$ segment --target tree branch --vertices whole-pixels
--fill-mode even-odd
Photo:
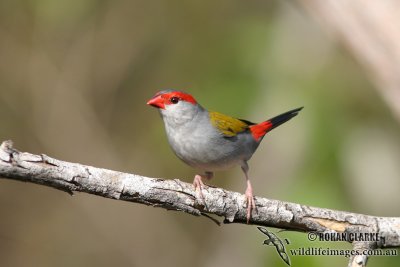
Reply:
[[[58,160],[45,155],[37,155],[25,152],[20,152],[13,148],[11,141],[4,141],[0,147],[0,177],[39,184],[55,188],[73,194],[73,192],[84,192],[113,199],[133,202],[166,209],[185,212],[197,216],[203,215],[210,218],[209,214],[225,217],[224,223],[246,223],[245,196],[239,193],[212,187],[204,187],[203,192],[205,203],[197,196],[192,185],[176,179],[172,180],[165,180],[157,178],[150,178],[133,174],[125,173]],[[381,238],[379,242],[368,244],[368,248],[400,247],[400,218],[379,217],[314,207],[264,198],[255,197],[257,211],[252,216],[250,224],[300,231],[317,232],[378,233]],[[366,262],[366,258],[352,257],[351,262]],[[364,247],[356,243],[354,248]]]

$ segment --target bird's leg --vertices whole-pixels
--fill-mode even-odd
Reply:
[[[200,196],[204,203],[205,203],[205,201],[204,196],[202,192],[202,188],[204,187],[204,184],[202,180],[202,176],[200,175],[195,175],[193,182],[193,185],[196,191]],[[204,177],[208,180],[212,179],[213,175],[213,172],[205,172],[205,173]]]
[[[246,198],[247,212],[246,216],[247,220],[247,223],[249,223],[251,216],[252,211],[253,209],[255,210],[256,209],[255,202],[253,194],[253,189],[250,180],[248,176],[248,172],[249,168],[247,162],[243,162],[245,163],[241,167],[245,175],[247,187],[245,193]]]
[[[204,182],[203,184],[202,177],[199,175],[195,175],[193,182],[193,187],[194,185],[195,190],[200,196],[203,201],[204,201],[204,197],[202,193],[202,189],[204,186]]]

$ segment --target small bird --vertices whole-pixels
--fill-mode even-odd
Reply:
[[[167,136],[169,143],[177,157],[190,166],[205,172],[201,175],[197,174],[194,178],[193,185],[203,200],[202,188],[205,187],[202,178],[210,180],[213,176],[214,171],[222,170],[230,168],[236,165],[240,165],[244,173],[247,186],[245,193],[247,209],[246,217],[249,224],[252,212],[255,208],[255,201],[253,195],[253,189],[248,175],[249,167],[247,162],[256,150],[266,133],[297,115],[303,107],[291,110],[266,121],[257,124],[246,120],[231,117],[218,112],[209,111],[204,108],[189,94],[182,91],[172,90],[165,90],[159,92],[146,103],[158,109],[164,122]]]

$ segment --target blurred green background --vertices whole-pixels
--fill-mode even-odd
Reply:
[[[13,139],[17,149],[34,153],[44,153],[59,159],[153,177],[176,178],[191,182],[195,172],[176,158],[168,146],[161,120],[156,111],[145,104],[154,93],[164,88],[176,88],[192,93],[202,105],[210,109],[253,121],[261,121],[298,106],[306,106],[299,116],[269,134],[250,162],[250,171],[256,195],[310,205],[382,216],[399,216],[400,160],[400,127],[360,66],[346,50],[328,37],[302,9],[289,1],[102,1],[86,0],[52,1],[0,0],[0,139]],[[272,247],[262,246],[264,237],[254,226],[234,225],[217,226],[207,219],[174,212],[82,194],[71,196],[54,189],[2,179],[0,183],[0,266],[286,266]],[[211,184],[244,193],[246,185],[239,167],[229,171],[217,173]],[[291,257],[292,266],[347,266],[346,257]],[[311,243],[303,233],[281,232],[279,236],[291,240],[290,248],[317,246],[350,249],[346,243]],[[369,267],[400,263],[399,257],[375,257],[370,260]]]

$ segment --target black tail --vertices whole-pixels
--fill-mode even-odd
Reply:
[[[268,130],[269,131],[286,122],[292,118],[298,115],[298,114],[303,108],[304,107],[300,107],[289,111],[279,115],[268,120],[272,125]]]
[[[245,121],[246,123],[250,124],[250,130],[255,140],[259,142],[261,141],[265,134],[273,129],[287,121],[296,116],[303,107],[299,107],[301,108],[294,109],[292,110],[279,115],[268,120],[260,123],[259,124],[255,124]]]

